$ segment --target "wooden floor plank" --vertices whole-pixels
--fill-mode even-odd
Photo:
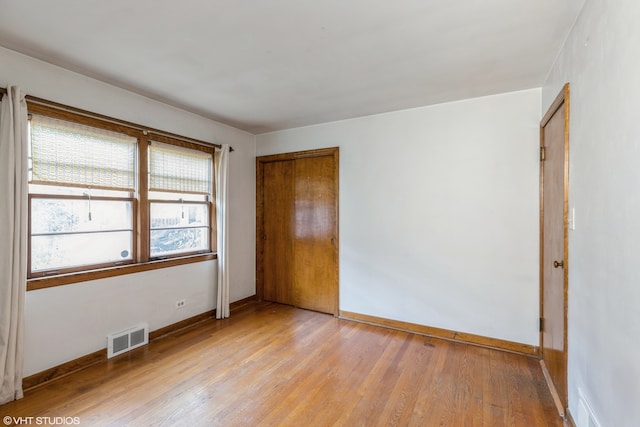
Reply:
[[[332,316],[270,303],[254,303],[235,313],[230,319],[205,321],[153,342],[149,345],[30,390],[23,399],[0,406],[0,416],[23,417],[78,417],[82,426],[468,426],[562,426],[538,363],[532,358],[339,319]]]

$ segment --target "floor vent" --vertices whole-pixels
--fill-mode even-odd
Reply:
[[[133,349],[144,345],[148,343],[148,324],[140,324],[136,326],[119,332],[108,335],[107,339],[108,341],[108,358],[110,358],[126,352]]]

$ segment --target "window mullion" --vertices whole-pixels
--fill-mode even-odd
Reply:
[[[138,149],[138,177],[139,199],[139,206],[137,218],[138,229],[137,244],[137,252],[138,262],[148,262],[150,258],[150,215],[149,192],[149,140],[147,135],[142,135],[139,140]]]

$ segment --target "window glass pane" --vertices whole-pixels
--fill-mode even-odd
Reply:
[[[151,231],[151,257],[154,257],[207,250],[208,248],[208,238],[209,228],[177,228],[175,229],[163,229]]]
[[[120,133],[40,115],[33,115],[30,121],[32,181],[43,183],[54,183],[85,187],[123,189],[135,189],[135,180],[136,138]]]
[[[209,204],[158,203],[150,203],[151,223],[150,256],[153,257],[208,250],[209,246]]]
[[[33,236],[44,233],[61,233],[114,230],[132,230],[132,201],[126,201],[75,199],[46,199],[33,197],[31,201],[31,231]],[[88,218],[91,213],[91,219]]]
[[[132,246],[133,234],[130,230],[121,232],[107,232],[93,233],[33,236],[31,240],[31,270],[34,272],[89,265],[132,260]]]
[[[151,221],[151,229],[192,227],[203,226],[208,227],[209,223],[208,204],[193,204],[171,203],[152,203],[150,207]]]
[[[153,141],[150,146],[149,157],[149,168],[150,172],[149,185],[151,191],[167,191],[202,194],[207,194],[211,193],[212,155],[201,151],[160,143]]]

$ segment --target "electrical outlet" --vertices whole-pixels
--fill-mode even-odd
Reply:
[[[181,308],[185,307],[186,303],[186,301],[187,300],[184,299],[176,301],[176,308]]]

